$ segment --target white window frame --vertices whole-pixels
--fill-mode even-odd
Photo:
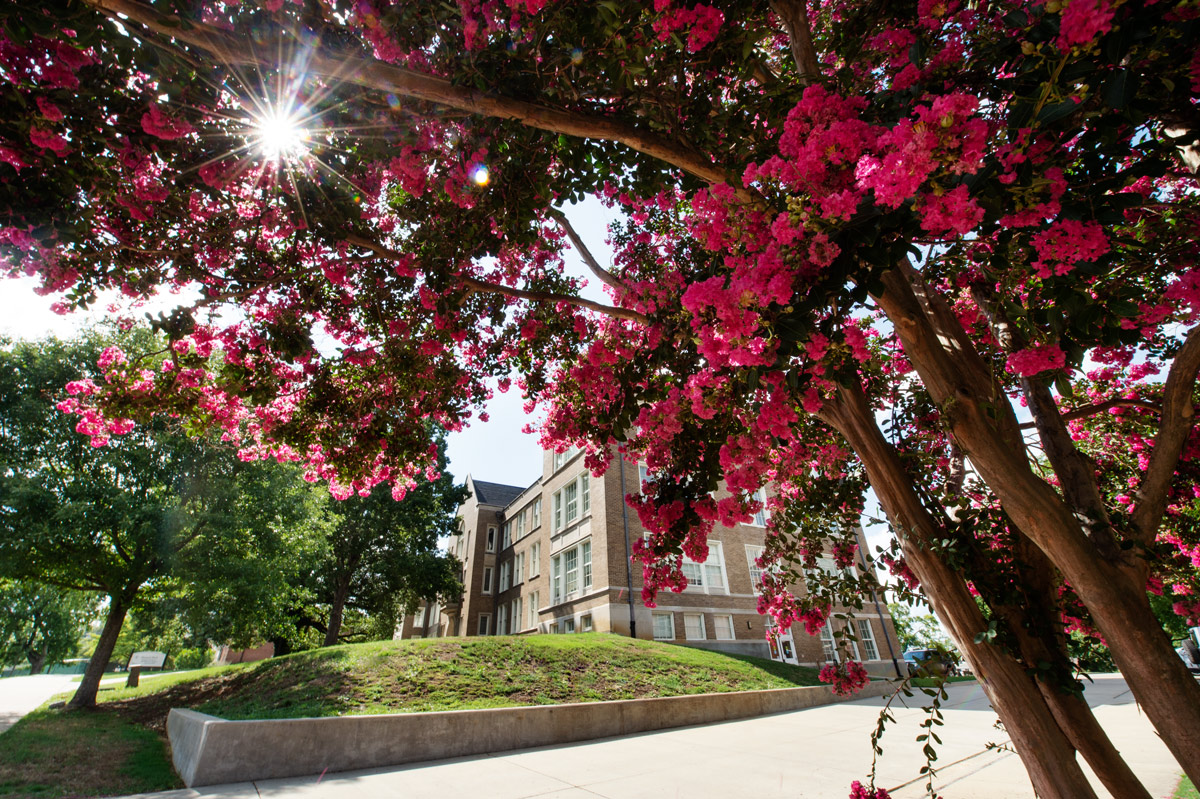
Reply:
[[[494,525],[488,525],[485,549],[486,553],[494,553],[496,544],[496,534],[497,530]]]
[[[553,532],[557,533],[564,529],[568,528],[590,515],[590,477],[588,471],[582,471],[572,480],[566,483],[558,490],[554,492],[552,499],[554,526]]]
[[[733,614],[714,614],[713,620],[714,622],[714,640],[736,640],[736,631]],[[722,621],[726,621],[728,625],[728,636],[722,636]]]
[[[507,614],[508,610],[506,605],[501,604],[497,609],[497,620],[496,635],[504,635],[508,634],[507,625]]]
[[[762,576],[766,571],[757,565],[757,561],[765,552],[765,546],[752,545],[748,544],[745,547],[752,588],[755,595],[759,595],[762,591]]]
[[[488,566],[483,568],[483,573],[482,594],[487,595],[491,595],[493,590],[493,567]]]
[[[541,507],[542,501],[540,496],[537,501],[532,506],[532,518],[530,528],[531,530],[540,526],[541,524]]]
[[[516,633],[523,629],[522,608],[522,598],[519,596],[513,600],[511,613],[512,625],[511,633]]]
[[[764,488],[760,488],[755,493],[753,498],[762,503],[763,507],[753,515],[752,520],[746,524],[758,527],[766,527],[769,520],[769,513],[766,507],[767,496]]]
[[[594,628],[593,617],[591,613],[586,613],[580,619],[580,632],[591,632]]]
[[[530,549],[530,561],[528,571],[528,576],[532,578],[540,576],[540,553],[541,541],[533,543]]]
[[[491,614],[481,614],[478,616],[477,629],[477,635],[490,635],[491,619]]]
[[[552,472],[557,472],[578,454],[580,450],[576,447],[572,446],[562,452],[554,452],[552,460]]]
[[[529,602],[527,612],[529,617],[527,625],[527,628],[536,628],[538,624],[539,614],[539,607],[540,591],[534,591],[529,596]]]
[[[576,628],[575,619],[572,617],[565,617],[559,621],[558,631],[563,634],[571,634],[576,632]]]
[[[525,568],[526,552],[522,551],[514,556],[513,585],[518,585],[523,582],[524,578]]]
[[[512,544],[512,527],[513,523],[511,519],[504,522],[502,529],[503,530],[502,537],[501,549],[507,549]]]
[[[574,599],[590,590],[593,586],[592,552],[591,537],[565,548],[552,557],[551,581],[552,597],[552,604],[557,604]],[[573,568],[569,567],[569,556],[573,556],[575,563]]]
[[[675,640],[674,614],[670,612],[665,612],[657,613],[651,613],[652,619],[652,635],[655,640]],[[659,635],[657,620],[665,618],[669,621],[670,633],[669,637]]]
[[[856,625],[859,633],[858,637],[864,651],[867,656],[866,660],[871,661],[880,660],[878,648],[870,619],[858,619]]]
[[[822,652],[823,662],[836,664],[840,662],[837,650],[836,642],[833,633],[831,620],[827,620],[819,633],[822,647]]]
[[[512,586],[511,579],[512,574],[511,567],[511,562],[506,562],[500,565],[500,582],[498,590],[500,592],[507,591]]]
[[[728,595],[729,591],[728,579],[724,561],[722,541],[710,541],[708,545],[709,549],[708,558],[702,563],[697,563],[684,555],[682,565],[684,574],[688,580],[686,591],[709,594]],[[723,583],[719,589],[713,587],[714,577],[718,573]],[[715,555],[716,563],[712,562]]]
[[[515,540],[520,540],[525,534],[525,510],[524,509],[516,516],[515,533]]]
[[[707,640],[706,626],[703,613],[683,613],[685,633],[685,639],[694,641],[699,640]],[[689,629],[689,622],[694,626]],[[698,630],[693,628],[698,624]]]

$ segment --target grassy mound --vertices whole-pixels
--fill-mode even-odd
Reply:
[[[169,685],[148,680],[141,689],[106,692],[109,708],[142,725],[161,729],[169,707],[186,707],[230,719],[311,717],[568,703],[817,685],[815,670],[758,659],[600,634],[579,634],[377,642],[320,649],[224,670],[191,673],[190,679]]]
[[[144,675],[140,688],[102,687],[96,711],[36,710],[0,736],[0,797],[68,798],[117,795],[182,787],[169,762],[165,738],[165,719],[170,707],[187,707],[231,719],[304,717],[551,704],[816,685],[816,670],[773,662],[602,634],[552,635],[368,643],[321,649],[255,663],[161,675]]]

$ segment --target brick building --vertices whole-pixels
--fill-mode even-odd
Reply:
[[[471,496],[460,509],[461,531],[450,540],[450,549],[463,563],[464,594],[460,603],[422,608],[401,622],[401,638],[599,631],[636,636],[817,666],[833,658],[832,627],[819,636],[808,636],[801,625],[767,636],[769,618],[758,613],[755,589],[760,571],[754,561],[763,551],[765,517],[760,514],[754,523],[715,528],[709,539],[710,555],[703,565],[684,561],[689,587],[682,593],[660,592],[657,608],[647,609],[641,602],[641,568],[630,562],[632,541],[643,533],[636,514],[625,505],[622,497],[640,487],[639,468],[618,456],[602,478],[591,477],[578,450],[564,453],[544,452],[543,477],[527,488],[467,479]],[[868,597],[855,618],[858,654],[870,672],[890,677],[903,667],[895,632],[885,606]],[[820,565],[833,569],[832,559]]]

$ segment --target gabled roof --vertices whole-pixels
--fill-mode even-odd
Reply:
[[[482,505],[504,507],[526,490],[526,488],[471,479],[472,485],[477,502]]]

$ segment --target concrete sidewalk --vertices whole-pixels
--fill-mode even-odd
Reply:
[[[362,799],[366,797],[441,798],[456,796],[486,796],[490,799],[641,799],[754,797],[758,799],[845,799],[852,780],[864,780],[871,767],[870,735],[884,700],[868,699],[751,719],[570,745],[432,762],[397,768],[219,786],[154,794],[157,799],[300,797],[307,799]],[[1020,759],[1010,751],[988,750],[988,743],[1004,744],[1007,740],[980,687],[972,684],[950,686],[944,717],[935,786],[944,799],[1035,799]],[[1103,675],[1087,691],[1089,703],[1114,742],[1154,797],[1170,797],[1181,771],[1140,712],[1119,675]],[[885,734],[876,783],[898,799],[924,796],[921,744],[914,740],[925,714],[914,697],[912,708],[893,703],[896,722]]]
[[[25,715],[38,707],[54,695],[73,690],[75,675],[43,675],[0,678],[0,733],[9,728]]]

